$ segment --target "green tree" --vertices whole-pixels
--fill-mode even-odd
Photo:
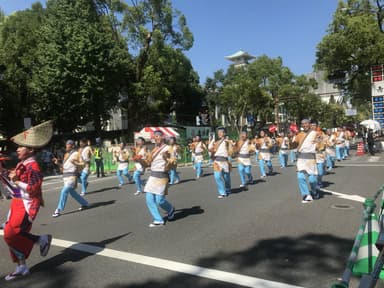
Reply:
[[[129,69],[132,64],[125,43],[114,36],[111,30],[110,20],[106,15],[98,13],[97,7],[93,0],[80,0],[76,1],[64,0],[48,0],[46,17],[40,29],[37,62],[34,67],[32,87],[34,92],[37,96],[37,100],[33,107],[37,118],[50,118],[56,120],[56,127],[61,131],[67,132],[72,131],[80,125],[92,122],[97,132],[101,130],[105,121],[109,119],[111,109],[117,106],[119,99],[119,94],[129,78]]]
[[[39,41],[38,32],[44,17],[44,9],[40,3],[34,3],[31,8],[23,11],[19,11],[9,16],[5,16],[1,12],[0,21],[0,85],[1,93],[0,98],[1,104],[0,123],[9,136],[23,128],[23,117],[29,117],[35,118],[35,114],[32,108],[35,102],[35,98],[30,88],[30,85],[37,52],[37,46]],[[15,121],[8,121],[12,119]]]
[[[209,77],[208,76],[204,84],[204,101],[208,107],[210,111],[214,111],[214,113],[211,112],[210,122],[211,121],[210,125],[214,127],[215,126],[219,125],[219,119],[216,119],[216,112],[221,105],[220,98],[225,79],[225,74],[224,70],[220,69],[214,73],[213,78]]]
[[[225,75],[223,70],[215,72],[214,78],[208,78],[205,84],[206,100],[212,106],[219,106],[225,113],[232,126],[239,131],[244,124],[241,119],[248,113],[252,114],[264,123],[274,121],[281,129],[283,125],[289,123],[280,123],[279,114],[283,112],[295,120],[305,117],[315,118],[321,120],[323,104],[320,97],[311,92],[318,85],[314,79],[309,79],[303,75],[297,76],[292,73],[289,68],[283,65],[281,58],[270,58],[263,54],[247,66],[239,67],[231,66]],[[280,111],[283,107],[284,111]]]
[[[334,15],[333,20],[328,29],[327,34],[317,46],[317,53],[316,68],[327,71],[331,80],[337,81],[341,88],[347,91],[351,98],[353,104],[357,105],[362,104],[367,104],[370,100],[371,95],[370,88],[370,70],[373,64],[382,64],[384,60],[384,33],[382,33],[382,6],[380,6],[381,1],[376,1],[377,5],[373,5],[372,1],[366,0],[349,0],[347,1],[340,1]]]
[[[188,59],[181,52],[193,46],[193,37],[187,25],[185,16],[173,8],[171,0],[133,0],[125,8],[122,24],[129,48],[135,53],[135,80],[126,103],[128,114],[128,120],[131,125],[130,130],[137,130],[142,124],[153,123],[162,123],[171,111],[175,109],[178,120],[185,121],[183,115],[190,114],[196,108],[190,105],[191,110],[186,105],[194,104],[199,101],[199,90],[196,86],[197,82],[197,75],[193,70]],[[196,97],[197,102],[193,101]]]
[[[261,88],[257,79],[252,76],[252,71],[248,66],[237,68],[231,66],[227,74],[222,91],[220,103],[222,108],[227,111],[226,115],[230,122],[232,127],[236,128],[237,132],[240,132],[245,124],[243,120],[246,115],[246,113],[255,112],[262,109],[270,100],[270,96]]]
[[[140,81],[143,75],[143,71],[150,56],[151,47],[153,46],[160,50],[165,45],[169,45],[175,48],[186,50],[190,49],[193,44],[193,36],[187,25],[185,16],[179,11],[173,8],[171,0],[132,0],[130,5],[127,6],[124,15],[123,24],[127,31],[130,47],[139,52],[138,53],[136,64],[136,80]]]

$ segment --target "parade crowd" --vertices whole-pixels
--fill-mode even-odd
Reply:
[[[344,127],[322,130],[314,120],[302,119],[300,129],[295,125],[290,127],[288,133],[281,132],[272,138],[268,131],[261,130],[254,138],[246,131],[241,131],[237,142],[228,138],[225,127],[217,127],[217,138],[213,134],[206,142],[196,135],[187,147],[191,153],[196,182],[204,176],[203,165],[205,155],[209,154],[209,166],[212,166],[218,199],[226,199],[231,193],[231,174],[233,170],[233,163],[237,163],[237,168],[240,179],[240,188],[246,190],[255,183],[252,170],[252,157],[257,161],[261,179],[274,174],[272,162],[273,153],[272,148],[276,147],[281,170],[285,169],[289,162],[296,163],[298,188],[303,205],[321,198],[321,190],[324,175],[335,167],[335,162],[345,160],[349,155],[350,143],[353,133]],[[5,241],[9,247],[11,258],[16,264],[15,271],[6,276],[7,281],[29,274],[29,270],[26,261],[34,245],[39,245],[41,256],[46,256],[49,250],[52,236],[48,234],[39,236],[30,233],[33,221],[36,217],[40,206],[44,205],[42,190],[43,175],[36,159],[36,152],[47,144],[51,137],[46,130],[52,130],[51,124],[46,122],[21,133],[10,139],[18,145],[17,152],[19,162],[14,169],[6,169],[4,163],[5,158],[0,158],[0,182],[8,192],[11,202],[7,221],[2,225]],[[168,186],[181,182],[177,170],[177,162],[181,149],[175,138],[166,139],[161,130],[154,132],[155,147],[148,149],[144,138],[137,138],[134,147],[128,147],[123,141],[112,152],[117,165],[116,173],[118,188],[122,188],[126,181],[136,185],[135,195],[145,194],[146,205],[152,218],[149,227],[160,227],[175,217],[175,206],[167,200]],[[91,205],[86,199],[90,173],[91,159],[95,159],[97,177],[104,177],[102,143],[100,137],[92,148],[88,139],[81,139],[77,148],[74,140],[67,140],[65,144],[65,152],[62,158],[50,157],[52,162],[61,168],[63,185],[53,217],[60,217],[64,211],[69,194],[79,205],[79,210],[87,209]],[[149,172],[149,178],[144,182],[142,178],[147,169]],[[130,172],[129,165],[131,160],[135,168]],[[81,188],[80,193],[76,190],[79,183]],[[161,209],[167,216],[162,216]],[[42,137],[41,133],[47,136]]]

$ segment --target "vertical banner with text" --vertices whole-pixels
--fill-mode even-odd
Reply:
[[[382,128],[384,128],[384,69],[383,65],[376,65],[371,67],[371,84],[372,106],[372,113],[373,119],[379,122]]]

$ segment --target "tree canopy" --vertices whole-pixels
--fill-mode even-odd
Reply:
[[[201,105],[202,92],[197,74],[183,51],[189,49],[193,44],[193,36],[187,25],[185,15],[173,8],[170,0],[133,0],[128,3],[121,0],[47,0],[45,9],[40,3],[33,4],[31,8],[6,16],[0,13],[0,74],[3,78],[0,82],[0,103],[4,103],[0,116],[0,128],[10,133],[22,128],[23,118],[31,116],[33,123],[49,119],[55,120],[55,128],[62,132],[70,132],[85,124],[92,122],[97,132],[101,130],[115,108],[121,108],[123,113],[128,113],[130,133],[149,122],[163,123],[172,112],[181,123],[192,122],[195,114]],[[7,122],[8,118],[17,119],[11,123]]]
[[[247,115],[253,115],[255,119],[260,119],[261,123],[274,122],[282,129],[287,124],[289,119],[284,119],[285,123],[281,123],[280,116],[283,112],[292,120],[298,120],[306,117],[310,117],[323,123],[329,127],[333,127],[342,123],[344,114],[343,109],[335,104],[332,105],[321,102],[320,96],[315,95],[313,91],[317,84],[315,80],[302,75],[297,76],[292,73],[288,67],[284,66],[281,57],[271,58],[263,54],[248,65],[240,67],[230,66],[227,72],[220,70],[214,73],[214,78],[207,78],[205,85],[206,100],[211,110],[220,107],[225,114],[232,127],[236,127],[239,132],[245,125],[245,121],[240,121]],[[328,111],[338,112],[340,117],[329,117]]]
[[[318,45],[316,67],[327,71],[330,79],[339,85],[350,98],[353,104],[357,105],[369,102],[371,97],[370,86],[370,70],[373,65],[384,63],[384,35],[382,27],[383,16],[382,1],[356,0],[349,0],[347,1],[340,1],[326,35]]]

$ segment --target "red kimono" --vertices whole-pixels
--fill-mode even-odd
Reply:
[[[21,192],[21,198],[12,198],[10,206],[10,210],[6,224],[4,228],[4,238],[9,247],[11,256],[14,262],[16,262],[21,259],[27,259],[34,245],[38,241],[38,237],[29,233],[32,227],[32,222],[36,217],[40,207],[43,203],[42,194],[42,186],[43,176],[39,166],[35,159],[32,157],[18,163],[16,167],[16,172],[21,183],[19,185]]]

